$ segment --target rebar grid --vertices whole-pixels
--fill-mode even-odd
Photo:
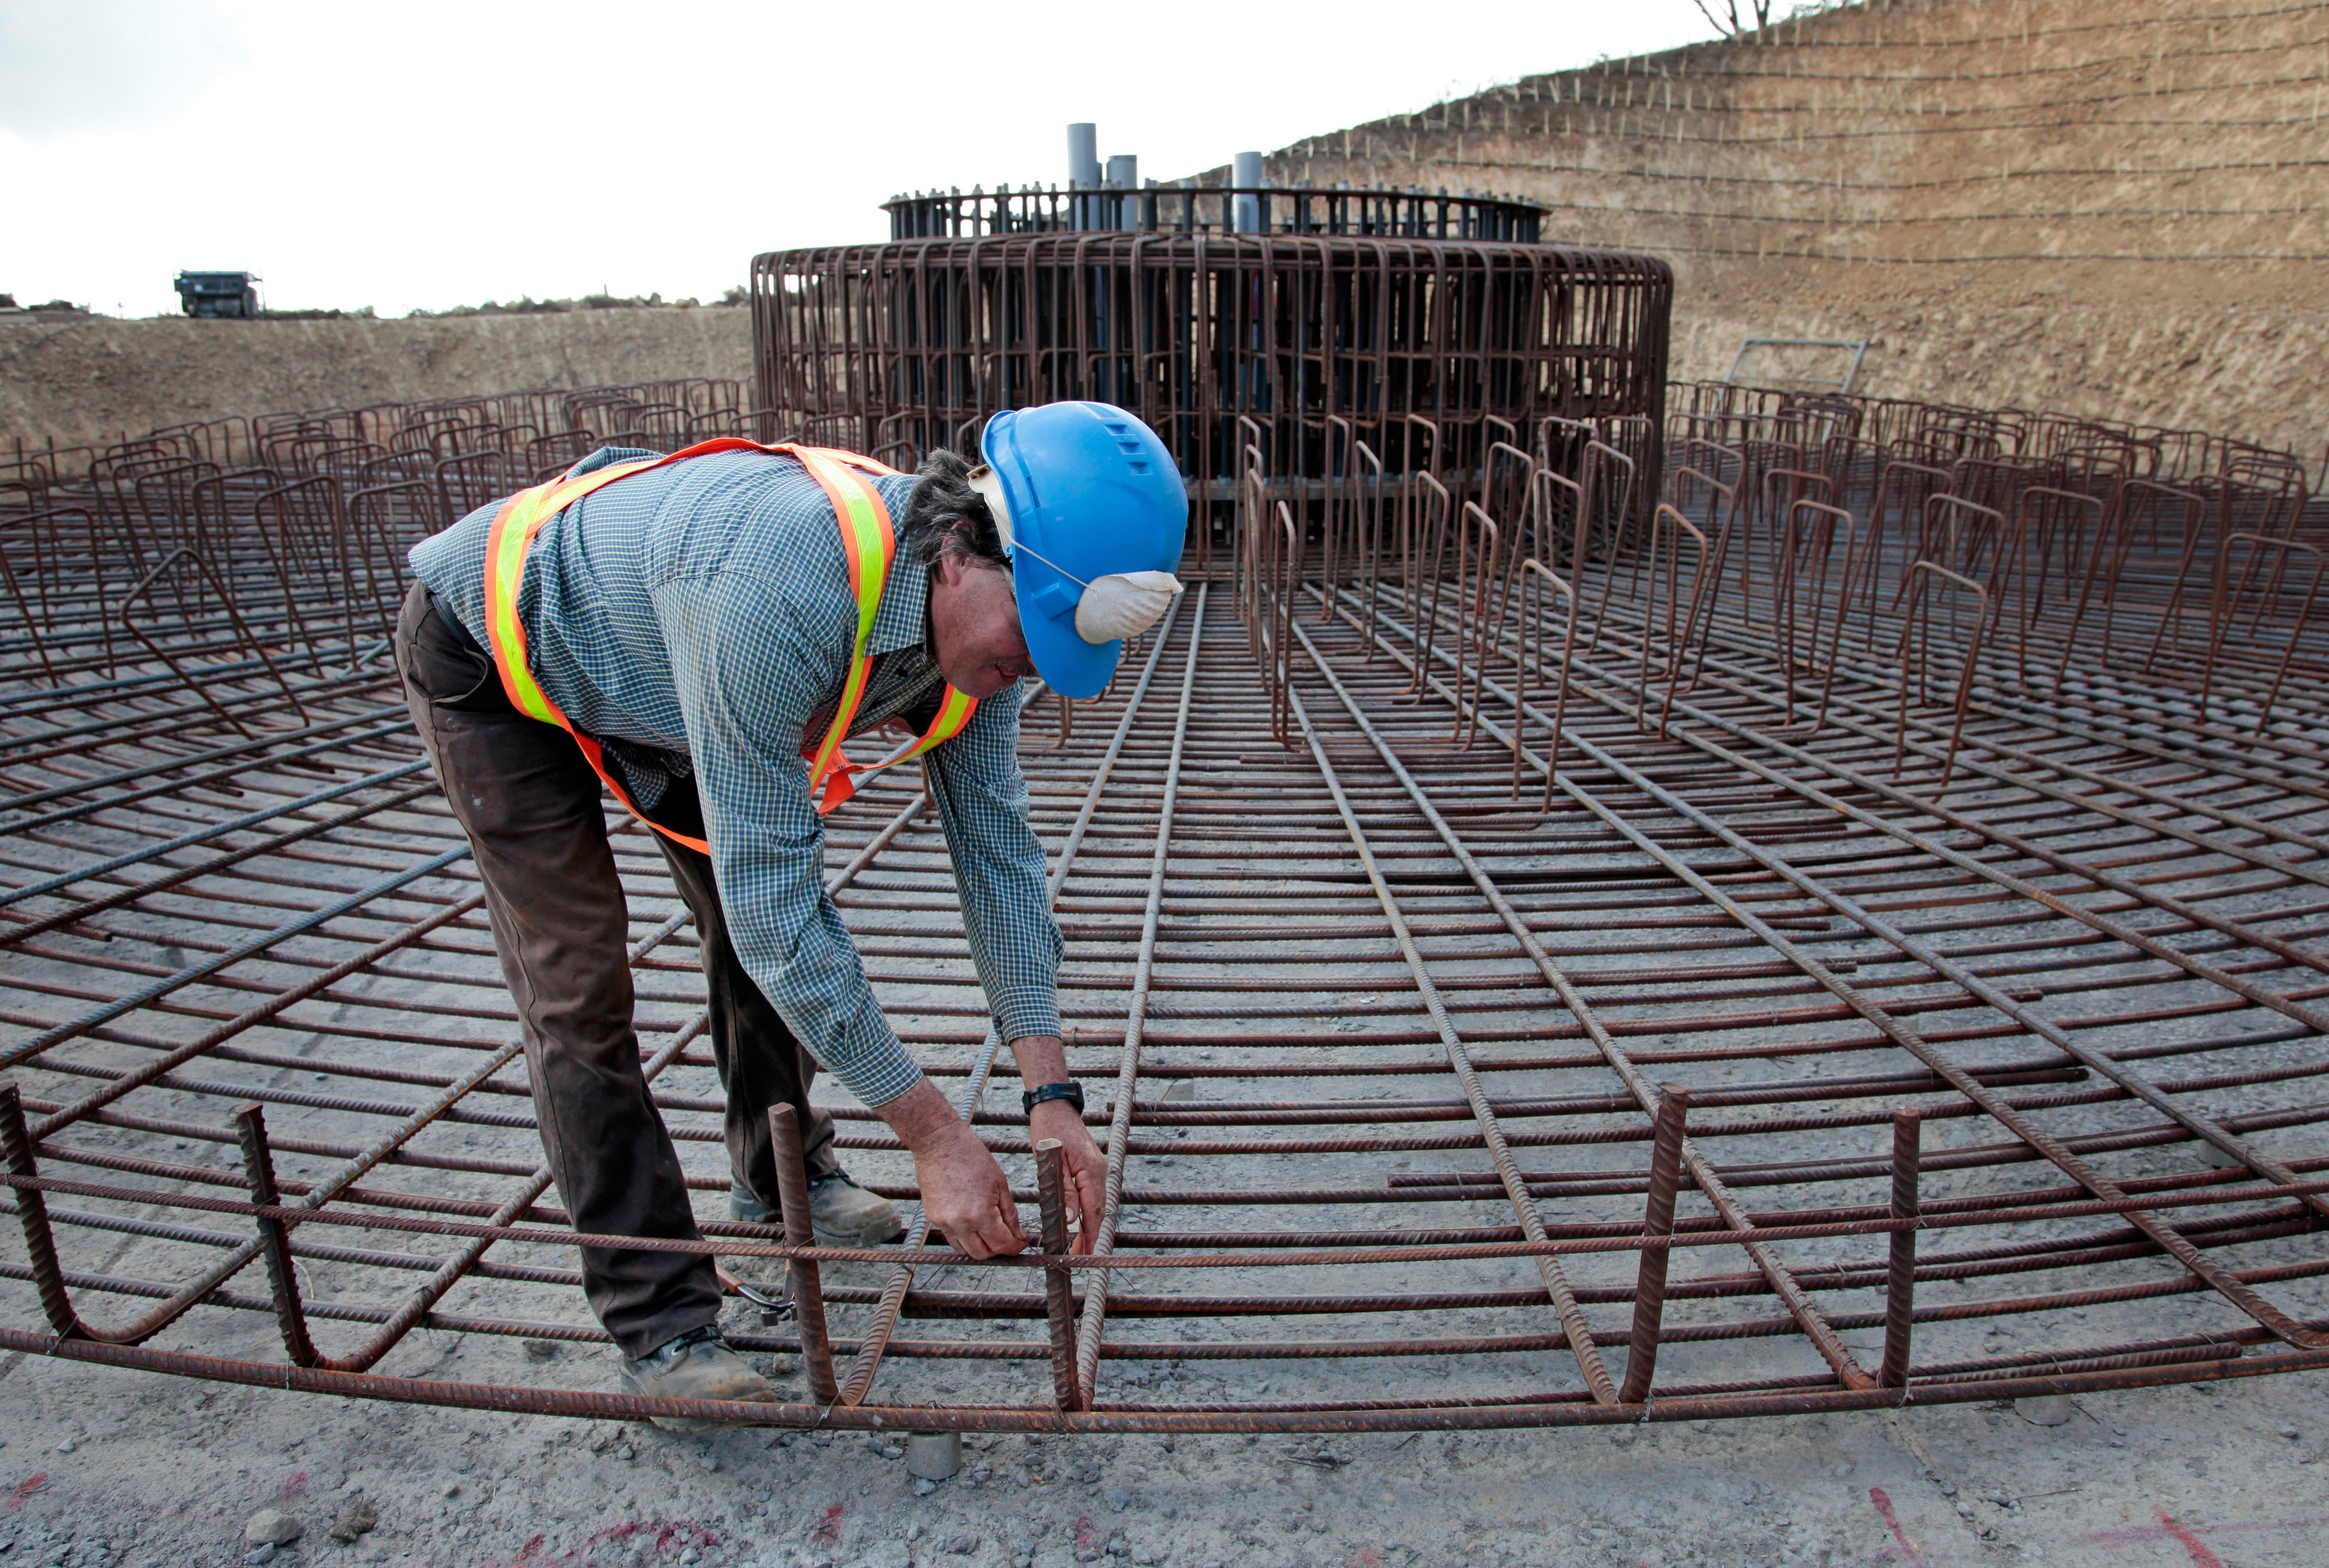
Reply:
[[[566,1414],[725,1413],[775,1424],[1095,1430],[1346,1430],[1674,1419],[2070,1391],[2326,1365],[2320,1140],[2329,787],[2304,477],[2231,443],[1857,400],[1752,400],[1684,389],[1661,475],[1633,430],[1549,420],[1468,466],[1350,421],[1310,502],[1243,485],[1232,574],[1200,581],[1073,723],[1031,705],[1023,752],[1068,952],[1061,1003],[1109,1176],[1097,1254],[968,1264],[916,1231],[900,1249],[826,1250],[724,1219],[721,1105],[684,910],[641,831],[609,816],[632,908],[642,1056],[703,1213],[703,1243],[746,1280],[815,1261],[836,1396],[726,1412],[614,1396],[606,1362],[474,1384],[445,1375],[444,1344],[604,1343],[577,1290],[572,1233],[543,1173],[514,1024],[461,839],[420,759],[381,647],[397,564],[349,504],[373,457],[326,444],[311,464],[137,489],[131,453],[98,454],[0,532],[16,589],[0,638],[5,856],[1,1131],[24,1249],[0,1258],[8,1347],[278,1386]],[[941,837],[912,784],[878,782],[831,821],[827,878],[891,1016],[1039,1209],[1040,1176],[963,942]],[[440,428],[453,469],[522,419],[403,409],[311,421],[394,451]],[[912,1200],[911,1163],[877,1118],[835,1095],[848,1165],[879,1192]],[[279,492],[316,477],[341,503],[285,524]],[[792,1328],[742,1320],[746,1349],[799,1352]],[[172,539],[184,570],[131,598]]]

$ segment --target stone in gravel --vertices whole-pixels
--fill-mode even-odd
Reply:
[[[262,1564],[269,1562],[276,1555],[277,1548],[271,1544],[263,1544],[244,1553],[242,1560],[247,1564]]]
[[[248,1521],[244,1533],[245,1543],[250,1546],[288,1544],[297,1540],[303,1533],[303,1524],[297,1518],[273,1508],[265,1508],[256,1513]]]
[[[530,1338],[523,1341],[523,1351],[528,1359],[536,1362],[548,1362],[558,1355],[560,1346],[557,1341]]]
[[[976,1551],[979,1544],[979,1536],[965,1534],[955,1534],[947,1539],[943,1549],[949,1554],[968,1555]]]
[[[928,1497],[937,1490],[937,1483],[922,1478],[916,1478],[912,1483],[912,1492],[918,1497]]]
[[[1843,1461],[1833,1466],[1830,1472],[1833,1477],[1839,1479],[1845,1478],[1851,1475],[1853,1468],[1851,1462]]]
[[[716,1454],[706,1452],[699,1455],[699,1462],[703,1469],[708,1472],[716,1472],[720,1468],[720,1460]]]
[[[2300,1438],[2302,1434],[2299,1429],[2294,1426],[2285,1426],[2280,1429],[2280,1435],[2285,1439],[2295,1440]]]
[[[1121,1488],[1109,1488],[1103,1495],[1104,1503],[1112,1512],[1124,1513],[1132,1504],[1132,1496],[1127,1490]]]
[[[70,1454],[76,1451],[78,1445],[74,1440],[68,1438],[57,1445],[55,1451],[64,1454]]]
[[[372,1530],[378,1523],[377,1512],[370,1501],[358,1495],[346,1505],[328,1532],[333,1538],[344,1544],[352,1544],[361,1535]]]
[[[2015,1412],[2024,1420],[2033,1424],[2051,1427],[2063,1425],[2070,1421],[2073,1412],[2070,1401],[2063,1395],[2043,1395],[2020,1399],[2014,1402]]]

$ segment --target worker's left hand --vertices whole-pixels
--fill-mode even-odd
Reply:
[[[1069,1101],[1054,1100],[1039,1103],[1029,1116],[1032,1140],[1057,1139],[1061,1145],[1062,1170],[1068,1183],[1071,1224],[1080,1224],[1071,1245],[1074,1254],[1089,1253],[1098,1232],[1106,1189],[1107,1159],[1094,1141],[1079,1111]]]

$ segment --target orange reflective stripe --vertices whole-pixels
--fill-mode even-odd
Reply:
[[[948,685],[939,709],[928,731],[907,746],[878,762],[862,765],[844,763],[828,779],[818,808],[821,815],[828,813],[854,795],[857,774],[869,775],[926,752],[960,732],[967,723],[977,707],[977,701]]]
[[[489,643],[504,691],[521,713],[567,729],[594,772],[623,808],[658,834],[709,855],[708,842],[677,833],[646,818],[604,762],[603,747],[596,739],[576,729],[532,675],[519,600],[527,553],[542,526],[573,503],[615,480],[691,458],[743,449],[793,456],[816,480],[834,505],[858,614],[849,673],[826,735],[811,761],[811,789],[824,816],[854,794],[853,774],[874,772],[927,751],[961,731],[977,704],[948,685],[932,726],[910,747],[873,765],[850,764],[841,750],[870,681],[872,658],[866,652],[895,550],[895,534],[885,504],[863,475],[895,476],[896,470],[855,452],[794,444],[765,444],[721,436],[662,457],[610,465],[583,476],[570,474],[514,494],[497,510],[489,533],[484,585]]]

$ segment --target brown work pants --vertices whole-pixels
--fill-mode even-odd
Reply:
[[[647,1091],[634,1024],[627,907],[608,838],[603,788],[566,732],[522,714],[508,702],[488,654],[417,583],[402,607],[394,647],[414,720],[454,814],[469,837],[504,973],[519,1013],[533,1103],[550,1171],[576,1230],[600,1234],[695,1239],[699,1234],[674,1144]],[[709,992],[709,1037],[727,1101],[725,1132],[733,1179],[766,1204],[778,1194],[767,1119],[771,1105],[790,1102],[802,1120],[810,1180],[836,1172],[832,1117],[808,1102],[816,1064],[740,964],[730,940],[709,857],[654,836],[693,914]],[[626,1357],[635,1358],[718,1317],[721,1296],[710,1258],[698,1254],[587,1248],[580,1254],[587,1299]],[[702,836],[701,807],[689,780],[675,780],[652,815],[675,831]]]

